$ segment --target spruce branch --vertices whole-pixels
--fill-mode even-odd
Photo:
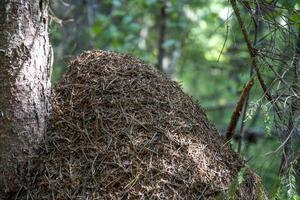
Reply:
[[[243,35],[245,41],[247,45],[248,51],[251,59],[251,63],[254,68],[255,71],[259,82],[263,91],[266,96],[267,99],[271,102],[273,102],[273,98],[271,94],[270,94],[266,85],[263,79],[258,66],[256,57],[258,52],[257,49],[254,48],[252,44],[248,34],[244,23],[241,17],[240,12],[240,11],[237,5],[236,0],[230,0],[230,2],[235,14],[239,25]]]

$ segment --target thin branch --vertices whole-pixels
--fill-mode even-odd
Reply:
[[[226,22],[227,20],[226,27],[226,33],[224,42],[220,53],[219,54],[217,61],[218,63],[220,59],[220,58],[223,53],[225,46],[227,42],[229,33],[228,34],[229,30],[229,24],[228,26],[229,22],[228,23],[229,19],[229,16],[227,12],[227,18]]]
[[[248,109],[250,94],[247,95],[245,103],[244,105],[242,117],[241,122],[241,127],[240,129],[241,133],[241,137],[239,138],[238,147],[238,152],[240,153],[242,148],[242,144],[244,140],[245,134],[245,125],[246,113]],[[255,46],[257,42],[258,34],[260,30],[261,26],[261,22],[259,21],[257,17],[259,13],[259,7],[260,6],[256,5],[255,16],[251,15],[252,19],[254,23],[254,33],[253,46]],[[249,75],[250,79],[253,76],[254,68],[253,64],[252,66],[251,64]],[[247,8],[251,9],[250,8],[250,7],[247,3]]]
[[[248,96],[251,89],[254,84],[254,78],[252,77],[247,83],[244,88],[239,98],[239,100],[236,107],[234,112],[231,117],[230,123],[227,130],[226,135],[226,139],[229,140],[233,137],[240,115],[241,112],[245,101],[247,97]]]

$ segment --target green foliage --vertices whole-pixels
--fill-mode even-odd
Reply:
[[[287,176],[283,177],[281,177],[279,186],[274,196],[274,199],[279,200],[285,199],[290,200],[300,200],[300,196],[297,194],[296,187],[296,182],[295,173],[293,165],[291,165],[288,171]]]
[[[261,103],[257,102],[253,102],[255,101],[249,103],[249,107],[246,113],[246,117],[245,121],[249,121],[252,120],[252,119],[259,108]]]
[[[246,171],[247,169],[246,168],[242,168],[239,172],[237,176],[234,181],[233,181],[229,187],[229,188],[226,194],[226,199],[232,200],[237,199],[236,193],[239,188],[243,183],[245,179]]]
[[[262,107],[263,114],[264,118],[264,122],[265,132],[267,136],[271,136],[271,133],[273,125],[272,115],[270,114],[272,114],[270,104],[263,104]]]
[[[281,6],[283,6],[290,9],[295,7],[295,6],[297,2],[296,0],[281,0],[277,1],[281,4],[283,5]]]
[[[268,140],[260,140],[256,143],[255,144],[247,145],[246,146],[243,153],[248,160],[248,162],[247,162],[251,169],[252,169],[261,176],[265,188],[267,189],[268,193],[272,194],[275,193],[276,188],[279,182],[278,177],[277,178],[279,166],[281,159],[281,152],[277,151],[276,152],[277,148],[280,144],[281,143],[274,139],[270,139]]]

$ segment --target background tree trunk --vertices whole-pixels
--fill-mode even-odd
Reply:
[[[163,65],[163,61],[165,54],[165,50],[164,45],[166,34],[166,23],[167,19],[166,8],[166,4],[163,0],[162,3],[160,10],[159,27],[159,36],[158,47],[157,64],[157,69],[162,72],[164,72]]]
[[[13,195],[14,191],[18,186],[17,176],[24,177],[28,163],[26,158],[34,153],[34,149],[42,137],[45,130],[45,121],[49,111],[50,79],[52,60],[52,51],[48,37],[48,13],[47,8],[48,4],[48,0],[0,0],[0,199],[6,199],[8,195]]]

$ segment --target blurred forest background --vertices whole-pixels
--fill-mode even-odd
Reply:
[[[93,49],[101,49],[130,54],[140,58],[165,73],[171,78],[179,82],[184,90],[203,106],[209,118],[222,133],[226,132],[232,114],[245,84],[253,77],[255,83],[246,99],[232,144],[235,150],[239,151],[249,165],[263,178],[264,184],[271,196],[282,195],[283,197],[296,198],[300,191],[300,168],[296,162],[300,154],[298,148],[299,144],[300,119],[299,115],[300,97],[300,69],[299,65],[300,43],[299,24],[300,16],[299,12],[300,0],[241,0],[236,3],[247,35],[253,51],[249,54],[248,46],[230,1],[222,0],[71,0],[50,1],[51,22],[50,27],[50,36],[54,50],[55,60],[53,74],[53,83],[57,82],[65,71],[70,59],[84,50]],[[262,80],[256,79],[258,74]]]

